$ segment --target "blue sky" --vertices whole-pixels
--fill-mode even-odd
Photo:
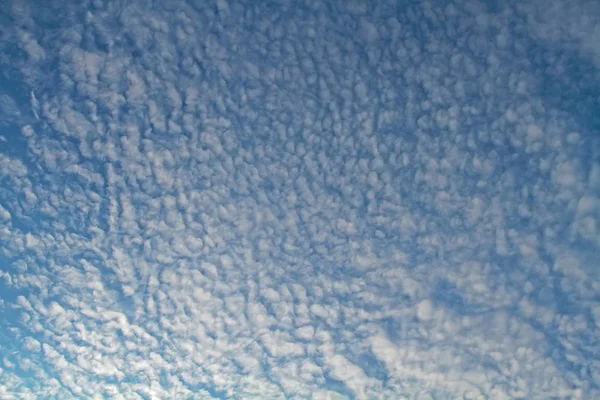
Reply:
[[[596,1],[349,1],[73,1],[6,1],[0,12],[0,399],[501,399],[600,398],[600,4]]]

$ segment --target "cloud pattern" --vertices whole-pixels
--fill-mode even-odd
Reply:
[[[269,399],[600,398],[600,113],[600,11],[595,1],[380,1],[105,1],[24,2],[6,1],[0,20],[0,399]]]

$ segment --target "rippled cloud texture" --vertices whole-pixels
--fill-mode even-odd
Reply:
[[[596,1],[292,1],[8,1],[0,8],[0,399],[419,399],[600,398],[600,4]]]

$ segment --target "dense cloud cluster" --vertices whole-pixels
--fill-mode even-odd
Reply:
[[[600,396],[600,136],[600,12],[597,1],[529,0],[512,4],[496,1],[271,1],[93,1],[27,2],[15,0],[2,5],[0,42],[0,398],[165,399],[262,399],[595,398]]]

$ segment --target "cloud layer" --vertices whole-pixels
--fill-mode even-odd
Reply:
[[[0,21],[0,317],[0,398],[165,399],[261,399],[594,398],[600,396],[600,272],[599,267],[600,225],[599,50],[600,15],[594,2],[443,2],[296,2],[93,1],[8,2]]]

